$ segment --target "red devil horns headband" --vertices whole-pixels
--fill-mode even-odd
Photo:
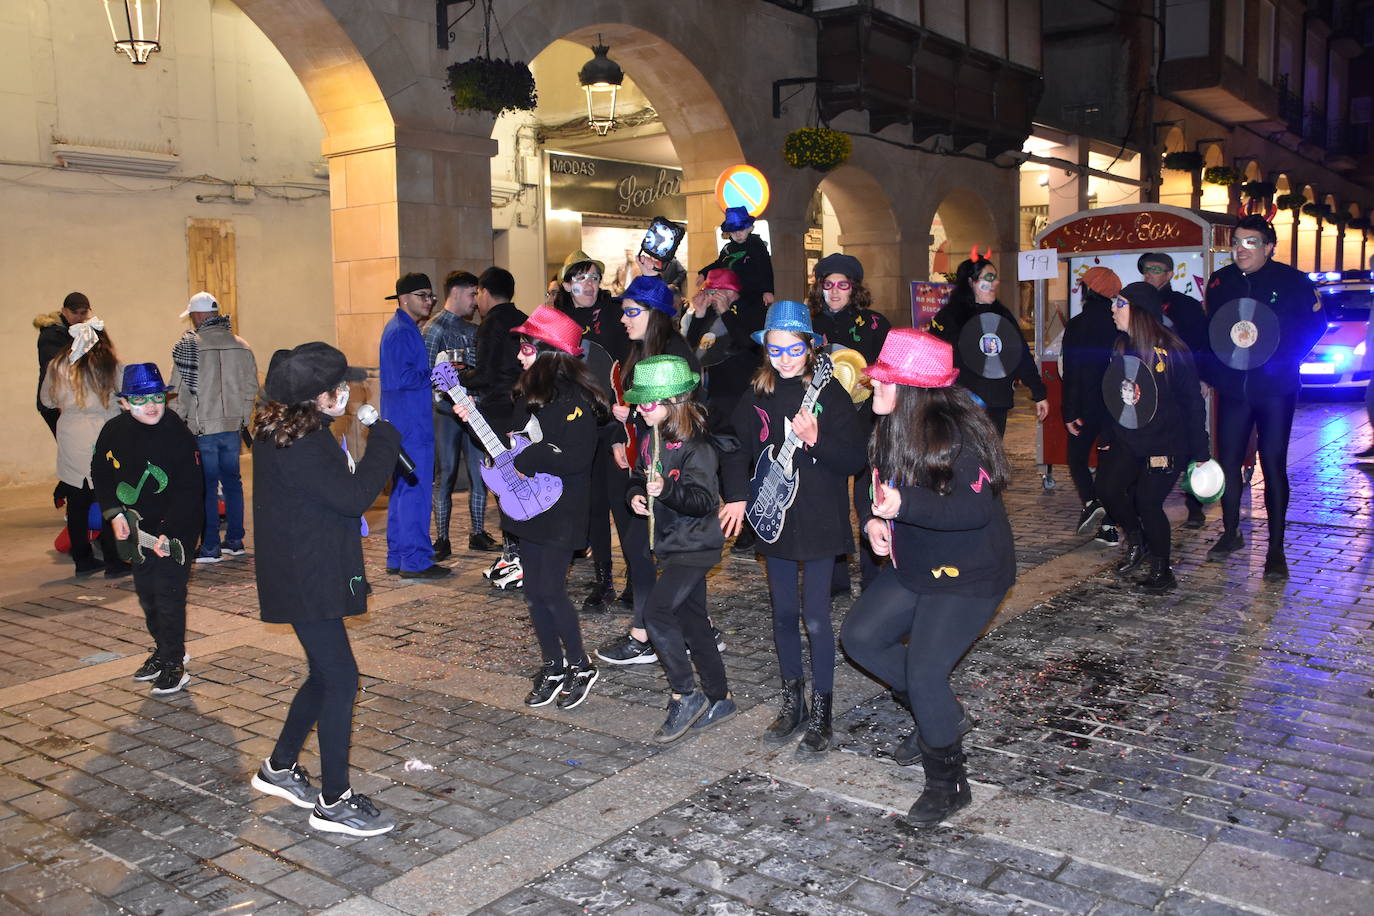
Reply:
[[[970,252],[970,260],[976,262],[980,260],[990,260],[992,250],[990,246],[984,246],[984,250],[980,258],[979,246],[975,245]]]

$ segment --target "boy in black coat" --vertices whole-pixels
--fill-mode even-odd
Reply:
[[[1089,466],[1089,458],[1107,417],[1101,386],[1119,333],[1112,320],[1112,302],[1120,293],[1122,285],[1118,275],[1108,268],[1098,266],[1087,269],[1083,277],[1083,303],[1081,311],[1067,322],[1063,337],[1063,377],[1062,415],[1069,437],[1067,444],[1067,464],[1075,487],[1084,507],[1078,521],[1077,533],[1087,534],[1096,528],[1095,540],[1108,545],[1119,543],[1119,535],[1105,516],[1105,510],[1095,494],[1093,476]]]
[[[744,207],[730,207],[719,229],[730,238],[720,249],[718,259],[711,267],[721,267],[733,270],[739,280],[741,308],[765,308],[773,303],[774,278],[771,256],[763,239],[751,231],[756,219]]]
[[[183,667],[187,592],[191,558],[186,548],[193,548],[203,525],[203,480],[195,439],[179,416],[166,410],[167,388],[155,363],[140,363],[125,367],[118,399],[123,412],[106,423],[96,442],[91,468],[96,496],[112,526],[121,556],[132,561],[135,587],[155,649],[134,675],[135,681],[153,681],[152,694],[176,693],[190,680]],[[133,530],[136,523],[138,532],[156,539],[145,547]]]

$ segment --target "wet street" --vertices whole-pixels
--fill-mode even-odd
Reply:
[[[1300,408],[1292,445],[1287,584],[1264,583],[1265,509],[1260,486],[1243,504],[1246,547],[1221,564],[1203,560],[1221,525],[1214,506],[1205,531],[1175,530],[1176,593],[1148,597],[1112,577],[1113,552],[1073,533],[1079,506],[1062,467],[1055,490],[1042,488],[1027,409],[1015,412],[1008,438],[1017,476],[1008,497],[1021,577],[993,627],[955,673],[956,690],[978,726],[966,739],[975,803],[939,829],[913,830],[900,819],[921,789],[920,767],[897,767],[889,754],[912,724],[884,689],[841,660],[836,683],[836,749],[816,760],[756,740],[771,717],[779,682],[761,563],[728,557],[708,581],[712,618],[726,636],[725,666],[743,713],[730,723],[665,748],[650,741],[668,696],[659,666],[605,667],[589,701],[570,712],[521,704],[538,657],[520,593],[496,592],[480,576],[492,555],[458,551],[450,580],[408,583],[384,574],[384,514],[374,513],[365,552],[374,592],[370,613],[348,623],[363,679],[353,739],[354,787],[397,815],[395,832],[366,840],[313,833],[302,810],[251,790],[247,780],[270,750],[305,666],[290,629],[257,622],[251,552],[193,572],[188,620],[188,690],[160,699],[129,678],[150,649],[130,580],[67,579],[68,561],[47,550],[61,517],[35,497],[0,512],[0,534],[9,549],[0,615],[0,911],[31,913],[685,913],[1368,914],[1374,911],[1374,470],[1349,458],[1371,435],[1361,404],[1313,403]],[[583,615],[589,648],[622,634],[628,614]],[[591,576],[589,560],[574,565],[569,589],[579,603]],[[463,496],[454,510],[455,543],[465,543]],[[836,630],[853,599],[835,599]],[[313,738],[301,763],[317,775]]]

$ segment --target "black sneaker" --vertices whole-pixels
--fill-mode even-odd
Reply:
[[[588,661],[579,666],[569,667],[562,691],[558,696],[557,705],[559,709],[571,709],[581,704],[586,698],[591,688],[599,676],[598,669]]]
[[[488,552],[498,549],[500,545],[497,541],[484,531],[480,531],[470,535],[468,542],[468,549],[473,551]]]
[[[452,555],[451,542],[446,538],[442,538],[433,542],[432,548],[433,554],[433,560],[436,562],[446,559]]]
[[[717,627],[712,624],[712,637],[715,643],[718,652],[724,652],[726,649],[726,644],[723,632]]]
[[[143,682],[155,680],[160,674],[162,669],[162,665],[157,652],[156,649],[133,675],[133,680]]]
[[[1115,526],[1107,525],[1102,525],[1098,530],[1094,538],[1094,542],[1100,544],[1110,546],[1115,546],[1119,544],[1121,539],[1119,531]]]
[[[755,554],[756,535],[752,527],[747,525],[740,532],[730,550],[731,554],[739,556],[747,556]]]
[[[717,725],[733,717],[738,712],[738,708],[733,699],[728,697],[711,704],[703,715],[690,727],[694,730],[700,730]]]
[[[318,800],[319,792],[311,783],[307,772],[297,763],[283,770],[275,771],[270,768],[270,760],[265,760],[249,783],[257,790],[283,799],[298,807],[313,808]]]
[[[1095,528],[1099,526],[1106,513],[1105,509],[1098,500],[1093,499],[1086,502],[1078,520],[1077,533],[1081,535],[1086,535]]]
[[[615,665],[651,664],[659,660],[651,641],[641,641],[627,633],[624,637],[597,650],[595,654],[604,662]]]
[[[367,796],[354,794],[349,788],[334,805],[324,805],[322,797],[316,801],[308,821],[310,826],[321,831],[345,834],[360,837],[369,837],[385,833],[395,828],[395,821],[380,812]]]
[[[1186,528],[1194,530],[1199,530],[1205,527],[1206,523],[1206,517],[1204,512],[1200,507],[1195,509],[1191,509],[1185,523]]]
[[[1289,577],[1289,570],[1284,552],[1280,550],[1268,550],[1263,569],[1263,578],[1268,581],[1286,581]]]
[[[175,664],[163,666],[151,689],[151,693],[160,695],[176,693],[183,689],[190,679],[182,664]]]
[[[221,546],[221,550],[224,555],[231,556],[240,556],[246,554],[246,549],[242,540],[225,540]]]
[[[1224,531],[1220,538],[1212,545],[1207,554],[1207,560],[1212,561],[1223,559],[1229,554],[1243,547],[1245,542],[1239,531]]]
[[[670,698],[667,708],[667,718],[652,736],[655,743],[666,744],[680,739],[706,712],[709,702],[704,694],[697,689],[678,698]]]
[[[566,669],[562,666],[553,667],[549,665],[544,665],[534,679],[534,686],[524,701],[525,705],[534,708],[542,707],[554,701],[562,690],[566,676]]]
[[[104,573],[104,577],[108,579],[115,579],[124,577],[132,574],[132,564],[123,562],[116,562],[105,567]]]
[[[424,570],[400,570],[399,574],[400,578],[407,579],[436,579],[446,577],[452,575],[452,570],[437,564],[433,564]]]

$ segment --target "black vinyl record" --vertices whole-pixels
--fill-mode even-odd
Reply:
[[[1117,354],[1113,356],[1103,377],[1102,391],[1105,404],[1109,412],[1123,428],[1138,429],[1148,424],[1156,413],[1158,402],[1158,391],[1153,375],[1141,360],[1133,356]]]
[[[991,379],[1007,378],[1017,369],[1022,355],[1020,330],[1003,316],[990,312],[976,315],[964,324],[959,336],[958,349],[964,365],[980,376]]]
[[[1212,317],[1209,324],[1209,338],[1214,353],[1221,362],[1230,368],[1243,371],[1260,367],[1272,357],[1280,342],[1280,328],[1277,316],[1268,305],[1255,299],[1246,297],[1234,299],[1224,304]]]

